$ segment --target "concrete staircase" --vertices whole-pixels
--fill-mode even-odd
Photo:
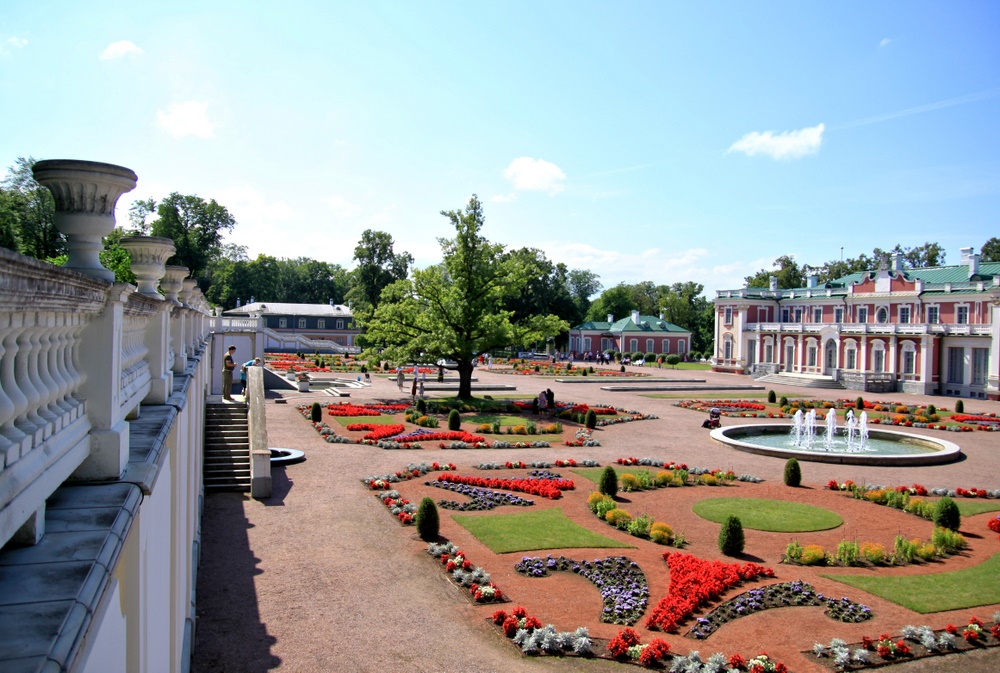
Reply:
[[[837,389],[842,390],[845,388],[840,383],[829,376],[786,373],[782,372],[767,375],[763,377],[756,379],[756,383],[767,383],[771,384],[798,387],[818,389]]]
[[[203,479],[206,492],[213,491],[249,491],[251,483],[247,406],[239,402],[231,404],[207,404],[206,409]]]

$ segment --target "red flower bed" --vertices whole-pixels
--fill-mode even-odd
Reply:
[[[774,577],[774,570],[751,562],[744,564],[702,560],[692,555],[675,552],[664,552],[663,557],[670,570],[670,580],[667,596],[660,600],[646,621],[647,628],[673,632],[700,607],[718,599],[723,593],[744,581],[764,577]]]
[[[562,490],[573,490],[575,486],[573,480],[559,479],[506,479],[490,477],[464,476],[457,475],[438,475],[437,481],[464,484],[478,487],[522,492],[551,499],[560,499]]]
[[[411,434],[406,436],[406,441],[414,442],[423,441],[462,441],[468,443],[483,443],[486,441],[484,437],[478,435],[474,435],[465,431],[443,431],[441,432],[424,432]]]
[[[1000,517],[996,517],[991,519],[987,524],[988,529],[995,533],[1000,534]]]
[[[352,431],[369,431],[362,439],[377,441],[391,437],[400,434],[406,427],[401,424],[390,424],[386,425],[361,423],[347,425],[347,430]]]
[[[986,490],[977,488],[966,489],[962,488],[957,488],[955,491],[957,496],[973,498],[987,498],[988,494]]]
[[[399,413],[405,411],[409,406],[401,404],[365,404],[341,403],[327,405],[327,411],[328,415],[336,417],[363,416],[378,416],[384,413],[389,414]]]
[[[615,460],[617,464],[625,466],[637,466],[641,465],[640,459],[633,457],[620,457]],[[672,461],[665,462],[663,466],[658,468],[662,470],[687,470],[687,465],[682,463],[676,463]]]

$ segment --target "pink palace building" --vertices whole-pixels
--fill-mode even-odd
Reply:
[[[1000,262],[982,263],[972,248],[962,248],[960,265],[922,268],[903,268],[901,254],[893,257],[890,268],[849,274],[821,286],[812,275],[804,288],[779,289],[773,276],[769,288],[750,287],[716,291],[713,370],[746,374],[775,382],[838,385],[853,390],[1000,399]]]

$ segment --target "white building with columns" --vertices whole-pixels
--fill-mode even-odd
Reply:
[[[878,392],[905,392],[1000,400],[1000,262],[982,263],[971,247],[961,249],[961,264],[928,268],[904,268],[901,256],[895,256],[890,267],[850,274],[822,286],[811,276],[805,288],[779,289],[773,276],[769,288],[750,287],[718,291],[715,300],[715,352],[711,361],[714,370],[762,376],[779,373],[807,377],[827,377],[839,381],[845,388]]]
[[[209,307],[183,267],[164,268],[174,249],[170,239],[132,237],[121,242],[130,254],[139,286],[118,283],[98,259],[102,238],[113,231],[115,206],[120,195],[134,188],[138,177],[128,168],[93,162],[57,160],[37,162],[34,177],[53,192],[56,205],[55,226],[68,237],[69,262],[62,268],[0,248],[0,649],[0,670],[10,673],[26,671],[75,671],[91,673],[187,671],[193,642],[195,577],[199,553],[205,403],[212,376]]]

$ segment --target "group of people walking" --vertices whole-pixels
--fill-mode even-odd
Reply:
[[[234,382],[234,373],[236,366],[234,357],[237,350],[236,345],[230,345],[228,348],[223,360],[222,383],[222,396],[224,401],[231,402],[235,401],[232,396],[232,390]],[[256,357],[242,364],[240,372],[241,392],[245,397],[247,384],[247,368],[254,366],[261,366],[262,362],[260,357]]]

